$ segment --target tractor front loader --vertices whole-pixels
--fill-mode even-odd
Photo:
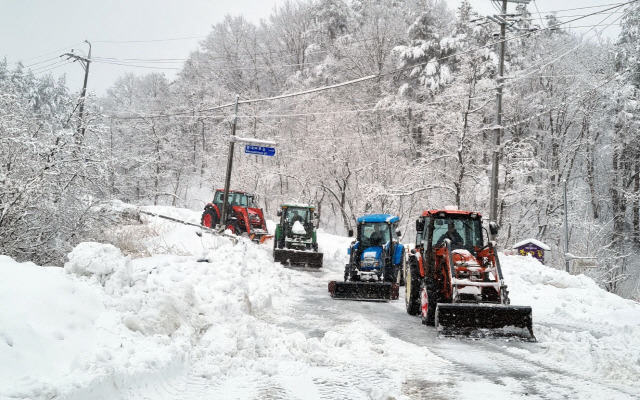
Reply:
[[[440,336],[492,337],[511,337],[526,341],[535,341],[532,328],[532,311],[530,306],[511,306],[494,242],[483,243],[483,231],[480,213],[447,209],[424,211],[416,223],[417,236],[415,249],[411,251],[406,269],[406,311],[412,315],[420,314],[424,324],[435,326]],[[497,224],[491,223],[490,228],[493,234],[497,234]]]
[[[275,262],[279,262],[285,265],[290,265],[296,267],[305,267],[317,269],[322,267],[323,263],[323,254],[318,251],[318,245],[316,235],[316,227],[317,215],[315,212],[315,207],[310,205],[290,204],[283,204],[278,214],[280,221],[276,228],[274,240],[273,256]]]
[[[361,217],[357,219],[357,237],[348,250],[350,257],[349,263],[345,266],[344,281],[330,281],[328,289],[332,298],[337,299],[366,300],[396,300],[399,296],[399,285],[402,281],[405,257],[405,250],[403,245],[393,238],[394,231],[399,237],[400,232],[396,229],[400,217],[386,214],[374,214]],[[350,237],[354,233],[350,231]]]

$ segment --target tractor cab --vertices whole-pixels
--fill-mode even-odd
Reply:
[[[227,221],[221,221],[224,201],[224,189],[218,189],[215,193],[213,201],[205,206],[201,221],[201,225],[210,228],[215,228],[220,225],[234,234],[241,235],[245,234],[255,241],[261,242],[265,239],[269,237],[266,226],[263,210],[256,205],[255,195],[240,191],[229,191],[228,196],[226,212]]]
[[[416,222],[416,247],[411,253],[405,275],[406,283],[406,310],[411,315],[420,314],[424,324],[435,325],[439,334],[445,336],[463,335],[481,337],[482,335],[515,337],[535,341],[532,328],[531,306],[511,306],[494,242],[490,241],[484,244],[482,218],[478,212],[462,211],[448,207],[443,210],[426,210]],[[497,234],[498,225],[492,222],[488,226],[492,234]]]
[[[416,247],[430,248],[440,248],[445,246],[445,240],[448,239],[452,249],[464,249],[475,255],[484,245],[482,223],[480,214],[458,211],[445,210],[443,211],[432,211],[424,212],[422,216],[417,220],[416,225],[417,236],[416,239]]]
[[[229,191],[228,198],[228,204],[233,207],[255,208],[257,207],[254,200],[254,195],[241,192]],[[224,190],[218,190],[216,191],[213,203],[219,207],[222,205],[224,197]]]
[[[391,300],[397,300],[399,295],[399,287],[403,281],[403,271],[405,267],[405,252],[404,245],[394,238],[394,234],[400,236],[398,225],[400,220],[398,216],[386,214],[373,214],[360,217],[356,220],[357,226],[357,233],[356,240],[352,242],[347,252],[350,256],[349,263],[345,265],[344,282],[330,281],[328,287],[331,297],[337,299],[368,300],[382,301]],[[349,230],[349,236],[353,236],[353,231]]]
[[[284,204],[278,212],[278,216],[280,216],[280,222],[277,228],[281,230],[281,237],[284,242],[290,242],[290,246],[283,243],[284,248],[296,248],[303,249],[312,248],[317,252],[317,245],[315,235],[315,231],[316,215],[314,206],[293,204]],[[313,246],[308,245],[313,244]]]
[[[316,235],[317,216],[314,206],[303,204],[283,204],[277,215],[281,218],[276,227],[274,246],[274,261],[294,266],[298,265],[313,268],[322,268],[323,253],[318,252],[318,245]]]
[[[357,233],[356,240],[348,250],[348,254],[350,254],[355,268],[350,271],[353,273],[358,273],[360,279],[383,279],[382,274],[386,271],[390,278],[395,275],[393,272],[393,266],[399,263],[403,247],[398,245],[393,238],[394,232],[398,232],[399,217],[385,214],[374,214],[358,218],[357,221]]]

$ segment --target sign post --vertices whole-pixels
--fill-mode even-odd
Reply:
[[[277,142],[250,138],[243,138],[235,136],[236,130],[239,95],[236,95],[234,118],[232,126],[232,134],[229,143],[229,150],[222,207],[220,225],[219,229],[222,231],[225,229],[228,216],[227,214],[228,206],[227,208],[230,187],[230,183],[233,164],[234,146],[236,142],[248,143],[245,147],[245,153],[250,154],[273,156],[275,155],[275,148],[270,146],[276,146]]]
[[[230,187],[230,183],[233,160],[234,149],[235,141],[231,140],[229,144],[229,151],[224,190],[220,224],[221,228],[220,228],[222,232],[226,226],[227,217],[227,208],[229,191]],[[236,130],[239,95],[236,95],[236,101],[235,105],[234,118],[232,126],[232,138],[234,138]]]

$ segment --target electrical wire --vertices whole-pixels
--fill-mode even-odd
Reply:
[[[58,60],[60,59],[58,55],[57,57],[53,57],[46,60],[45,60],[38,62],[26,65],[23,65],[23,68],[29,68],[35,65],[37,65],[52,61],[53,60]]]
[[[552,13],[568,11],[572,11],[588,9],[599,8],[613,6],[613,7],[618,6],[622,6],[630,4],[630,2],[624,2],[620,3],[612,3],[600,5],[590,6],[572,8],[556,10],[548,11],[542,11],[542,13]]]
[[[557,106],[550,107],[536,114],[519,121],[514,122],[505,126],[504,124],[499,128],[504,129],[511,128],[520,125],[533,119],[539,117],[566,105],[574,103],[589,94],[606,85],[612,81],[619,78],[627,72],[625,72],[618,74],[613,74],[610,78],[598,85],[588,90],[583,92],[576,95],[569,96]],[[482,131],[487,130],[492,130],[496,129],[496,126],[492,126],[479,129]]]
[[[104,64],[122,66],[130,67],[135,68],[161,69],[164,70],[182,70],[182,68],[180,67],[167,67],[147,65],[139,65],[126,63],[102,61],[94,59],[91,59],[91,62],[99,64]]]
[[[28,61],[48,56],[49,55],[55,54],[59,54],[59,52],[69,49],[70,49],[74,46],[84,43],[84,40],[83,42],[79,42],[62,48],[57,50],[52,51],[41,55],[28,58],[15,62],[10,63],[13,64],[17,64],[26,61]]]
[[[540,18],[541,26],[544,26],[544,22],[542,16],[542,15],[539,10],[537,4],[537,0],[533,0],[534,5],[538,14]]]
[[[441,61],[450,58],[492,47],[497,44],[510,41],[532,35],[531,31],[526,33],[508,37],[492,43],[462,52],[455,53],[438,59],[399,68],[389,72],[381,74],[370,75],[341,83],[303,91],[276,96],[238,101],[237,104],[248,104],[267,101],[271,101],[329,90],[371,80],[377,79],[421,66],[426,66],[427,64]],[[578,17],[574,19],[543,28],[536,31],[538,33],[543,31],[555,29],[559,26],[563,25],[585,18],[595,15],[604,13],[622,6],[638,2],[639,0],[631,0],[607,9],[598,11]],[[233,106],[237,103],[235,101],[214,107],[199,110],[196,112],[210,112]],[[195,112],[192,110],[183,112],[168,114],[151,115],[147,117],[166,117]]]
[[[197,39],[203,39],[208,36],[192,36],[190,37],[171,38],[163,39],[139,40],[92,40],[92,43],[145,43],[158,42],[177,41]]]
[[[44,71],[49,71],[50,69],[54,69],[67,64],[72,63],[72,61],[66,60],[62,60],[58,59],[58,60],[52,63],[30,70],[30,72],[35,73],[40,73]]]
[[[68,63],[63,63],[46,69],[35,72],[31,71],[34,75],[40,75],[44,74],[53,70],[59,69],[59,68],[63,67],[68,64],[70,64],[73,62],[66,62]]]
[[[589,41],[584,41],[559,55],[555,54],[551,56],[547,59],[551,58],[551,60],[543,64],[538,63],[533,70],[529,73],[524,74],[510,80],[509,83],[512,84],[518,81],[526,78],[532,75],[535,71],[540,71],[544,68],[562,59],[569,54],[585,46]],[[592,28],[582,34],[579,39],[583,39],[591,30],[597,31],[594,36],[598,35],[603,31],[622,18],[622,14],[598,32],[596,29]],[[601,22],[593,27],[601,26],[607,19],[613,15],[612,13],[606,16]],[[532,67],[519,71],[520,73],[532,68]]]

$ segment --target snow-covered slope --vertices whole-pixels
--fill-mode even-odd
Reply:
[[[235,246],[228,239],[196,234],[199,229],[151,217],[146,218],[156,236],[144,240],[152,256],[132,260],[110,244],[84,243],[74,249],[65,268],[41,267],[0,256],[0,397],[94,399],[133,398],[324,398],[413,398],[406,382],[415,381],[416,365],[431,371],[429,384],[446,384],[456,365],[432,352],[428,343],[420,344],[404,341],[374,319],[392,313],[395,332],[431,332],[403,312],[403,303],[321,302],[327,298],[326,281],[341,278],[349,239],[319,232],[319,245],[325,260],[322,272],[290,270],[272,262],[270,243],[258,245],[242,240]],[[501,258],[513,304],[532,305],[537,343],[521,344],[497,341],[501,351],[571,374],[578,370],[587,377],[628,388],[620,397],[640,386],[640,305],[600,290],[592,280],[544,267],[533,259],[509,255]],[[462,398],[473,393],[477,398],[524,393],[507,385],[482,395],[471,386],[458,385],[447,398]],[[198,212],[167,208],[149,208],[156,212],[197,223]],[[317,316],[299,315],[304,303],[320,304]],[[595,398],[603,392],[586,387],[577,391],[584,398]],[[433,339],[440,343],[467,348],[468,343]],[[529,398],[556,398],[552,394]],[[330,314],[328,325],[322,314]]]
[[[638,382],[640,369],[640,306],[635,302],[607,292],[598,287],[593,280],[583,275],[574,276],[565,272],[545,267],[532,257],[504,256],[501,261],[504,268],[505,280],[509,287],[512,304],[531,305],[533,310],[534,330],[540,346],[544,350],[532,356],[552,366],[562,364],[570,370],[578,367],[582,371],[588,371],[614,380]]]

